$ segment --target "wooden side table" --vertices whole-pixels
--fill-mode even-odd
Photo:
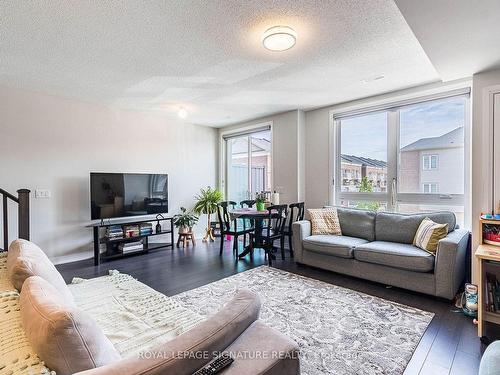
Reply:
[[[496,324],[500,324],[500,313],[496,312],[487,311],[485,304],[486,282],[486,272],[493,273],[500,277],[500,247],[486,244],[480,244],[476,250],[475,255],[478,260],[479,264],[478,310],[478,337],[484,337],[484,321]]]
[[[194,236],[193,232],[189,232],[187,233],[179,233],[178,236],[177,247],[180,247],[180,243],[182,242],[182,247],[189,246],[190,240],[193,246],[197,245],[196,244],[195,236]]]

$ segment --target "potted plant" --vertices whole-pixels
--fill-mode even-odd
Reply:
[[[264,192],[260,192],[262,193],[256,193],[256,199],[255,197],[257,211],[265,211],[266,209],[265,205],[266,201],[266,196]]]
[[[187,210],[185,207],[181,207],[181,213],[177,214],[173,216],[173,221],[174,225],[178,228],[178,234],[188,233],[192,233],[192,227],[197,223],[199,218],[195,215]]]
[[[214,241],[215,240],[212,229],[210,225],[210,218],[211,214],[215,213],[218,208],[218,204],[222,201],[223,196],[222,192],[217,189],[213,189],[210,186],[206,189],[200,189],[200,193],[194,197],[197,201],[194,207],[194,212],[197,214],[207,214],[207,226],[205,230],[205,235],[203,239],[204,243],[208,240]]]

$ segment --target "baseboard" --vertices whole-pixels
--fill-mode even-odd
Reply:
[[[93,257],[93,251],[83,251],[85,252],[80,252],[75,254],[71,254],[54,257],[51,257],[51,261],[55,264],[61,264],[73,262],[88,259]]]

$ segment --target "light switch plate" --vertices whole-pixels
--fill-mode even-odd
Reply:
[[[39,199],[43,199],[50,198],[51,196],[51,194],[50,190],[44,189],[36,189],[35,192],[35,198]]]

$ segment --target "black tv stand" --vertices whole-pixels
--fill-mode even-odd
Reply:
[[[174,227],[172,217],[162,217],[160,218],[148,218],[141,220],[124,219],[112,221],[108,220],[90,224],[86,226],[93,229],[94,259],[94,266],[100,265],[101,260],[109,260],[121,258],[128,256],[146,253],[149,251],[164,248],[174,248]],[[109,238],[105,235],[101,235],[101,229],[107,230],[110,226],[138,225],[142,223],[149,223],[153,223],[153,232],[150,234],[138,235],[130,237]],[[119,244],[136,241],[143,240],[143,248],[136,251],[125,253],[119,250]],[[170,242],[151,246],[149,243],[149,237],[161,235],[165,235],[170,234]],[[155,225],[158,221],[167,223],[167,228],[162,228],[162,231],[158,233],[155,230]],[[101,254],[100,247],[101,243],[106,245],[106,251]]]

